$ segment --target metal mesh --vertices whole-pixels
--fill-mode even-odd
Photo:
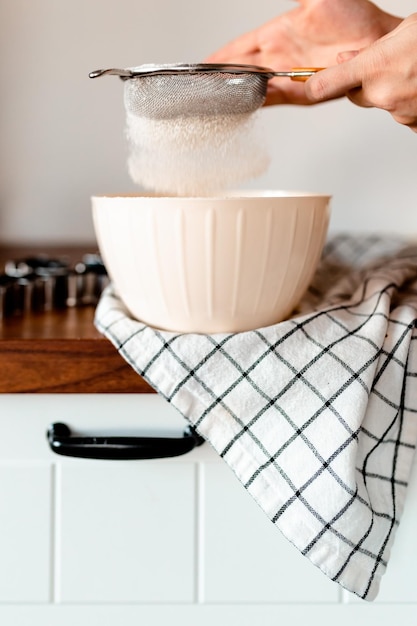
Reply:
[[[128,113],[144,118],[165,120],[176,117],[237,115],[254,112],[265,102],[268,79],[279,76],[304,81],[321,68],[297,68],[290,71],[278,71],[254,65],[208,64],[170,64],[158,65],[148,64],[132,68],[122,69],[113,68],[96,70],[90,73],[90,79],[105,75],[117,75],[125,81],[125,106]]]
[[[176,117],[209,116],[251,113],[261,107],[265,99],[268,78],[266,74],[246,73],[231,73],[211,71],[205,71],[196,73],[178,72],[173,74],[145,75],[125,80],[124,98],[126,110],[130,113],[142,117],[153,119],[168,119]]]

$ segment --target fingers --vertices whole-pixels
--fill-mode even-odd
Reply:
[[[282,104],[309,105],[312,103],[306,98],[304,86],[304,83],[294,82],[287,78],[281,78],[269,81],[264,106],[268,106]]]
[[[389,112],[395,121],[417,132],[417,105],[416,101],[417,85],[417,67],[412,53],[416,48],[415,33],[406,33],[408,40],[403,35],[402,39],[387,36],[373,45],[359,51],[344,51],[337,56],[339,64],[318,72],[305,82],[305,95],[310,103],[321,102],[344,96],[357,106],[370,108],[374,107]]]

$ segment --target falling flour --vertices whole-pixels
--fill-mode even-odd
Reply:
[[[130,150],[128,162],[129,174],[135,183],[158,194],[182,196],[204,196],[213,195],[262,174],[269,166],[269,155],[259,126],[257,113],[229,115],[219,115],[191,117],[180,117],[164,120],[141,117],[128,112],[126,120],[127,126],[127,134]]]

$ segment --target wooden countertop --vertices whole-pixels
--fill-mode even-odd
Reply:
[[[37,313],[26,313],[5,317],[0,322],[0,393],[154,393],[153,389],[126,363],[109,341],[100,334],[93,325],[95,307],[91,305]],[[0,246],[0,271],[3,271],[5,260],[25,257],[45,253],[52,257],[67,257],[71,264],[79,261],[86,252],[96,252],[96,243],[89,246]]]

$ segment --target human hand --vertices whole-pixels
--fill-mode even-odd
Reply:
[[[356,50],[339,53],[337,60],[340,64],[319,72],[305,83],[306,96],[313,103],[345,96],[358,106],[367,107],[375,107],[388,111],[397,122],[406,125],[417,133],[417,12],[404,20],[391,32],[362,50]]]
[[[206,59],[207,63],[240,63],[264,66],[276,70],[289,70],[295,67],[325,67],[336,64],[338,53],[343,50],[357,50],[367,46],[393,29],[400,23],[401,19],[386,13],[367,0],[300,0],[296,8],[275,18],[264,25],[236,39]],[[313,96],[307,97],[304,83],[295,82],[285,78],[276,78],[268,81],[266,105],[286,103],[297,104],[311,104]]]

